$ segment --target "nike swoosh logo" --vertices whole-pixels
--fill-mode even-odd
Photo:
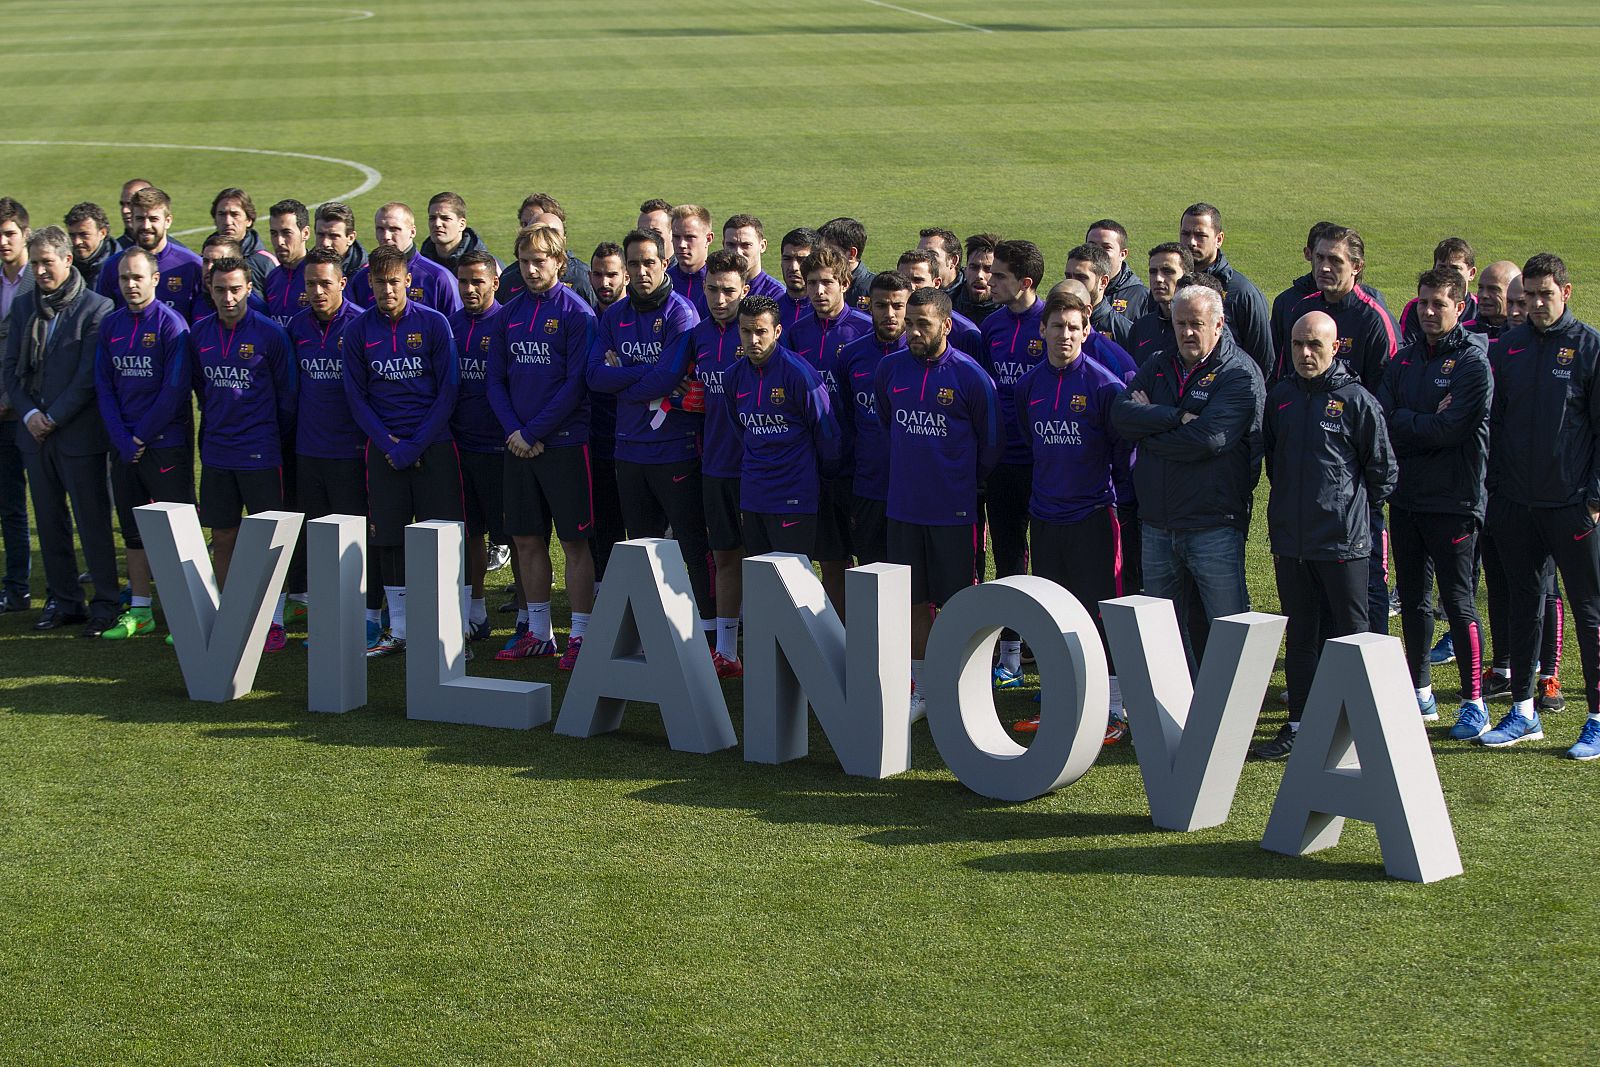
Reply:
[[[1044,402],[1046,398],[1038,398],[1030,401],[1030,406],[1037,405]]]
[[[687,474],[682,474],[684,475],[673,476],[672,480],[675,485],[686,480],[691,475]]]
[[[1452,540],[1452,544],[1459,544],[1463,542],[1472,535],[1468,533]]]
[[[516,329],[522,327],[526,322],[517,322],[509,325],[508,329]]]
[[[853,374],[853,377],[858,378],[863,377],[870,376],[872,372],[857,372]]]
[[[369,348],[378,346],[382,344],[381,339],[379,341],[369,342],[364,346]]]
[[[633,326],[637,320],[631,320],[619,322],[619,327],[625,328]]]
[[[1153,339],[1147,339],[1140,342],[1139,343],[1138,347],[1143,347],[1151,343],[1152,343]]]
[[[587,529],[592,525],[592,520],[591,522],[581,523],[578,528],[580,532],[581,532]]]
[[[1515,348],[1508,349],[1508,355],[1516,355],[1526,350],[1526,346]]]
[[[736,394],[736,399],[742,399],[747,397],[753,394],[750,392],[745,392]]]
[[[159,473],[165,474],[175,469],[177,465],[175,464],[173,465],[159,468]]]
[[[1278,405],[1277,410],[1282,410],[1287,407],[1292,405],[1294,401],[1290,401]]]
[[[216,346],[202,346],[199,350],[203,353],[213,351],[216,349]]]
[[[911,387],[896,387],[892,389],[892,392],[896,394],[908,391]]]
[[[309,345],[315,343],[315,342],[309,339],[301,339],[296,342],[300,345]]]
[[[119,337],[114,337],[110,339],[110,343],[117,343],[127,338],[130,335],[123,335]]]
[[[1573,535],[1573,541],[1581,541],[1594,531],[1594,526],[1589,529]]]
[[[798,525],[801,520],[795,520],[791,521],[781,521],[781,528],[789,528],[795,525]]]

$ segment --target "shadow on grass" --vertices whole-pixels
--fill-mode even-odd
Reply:
[[[1086,848],[1067,851],[1008,853],[965,861],[965,866],[987,873],[1056,875],[1067,874],[1122,874],[1173,877],[1222,878],[1250,880],[1390,882],[1381,863],[1332,861],[1314,857],[1292,857],[1266,851],[1255,841],[1198,842],[1169,839],[1157,843],[1118,848]]]

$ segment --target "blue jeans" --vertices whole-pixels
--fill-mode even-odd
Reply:
[[[19,424],[14,419],[0,420],[0,537],[3,537],[5,564],[0,592],[19,598],[28,598],[31,561],[31,550],[27,512],[25,466],[16,439]]]
[[[1245,579],[1244,532],[1231,527],[1170,530],[1144,523],[1141,532],[1144,595],[1173,600],[1191,676],[1197,671],[1189,627],[1185,590],[1191,585],[1198,593],[1207,620],[1251,610]]]

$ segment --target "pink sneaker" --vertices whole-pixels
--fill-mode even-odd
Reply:
[[[718,651],[712,651],[712,659],[718,679],[742,678],[744,672],[741,660],[727,657]]]
[[[283,651],[286,647],[286,636],[284,626],[273,622],[269,627],[264,646],[264,652],[273,653]]]
[[[576,660],[581,650],[583,640],[582,636],[571,636],[568,640],[563,654],[557,666],[560,671],[572,671],[575,667]]]
[[[541,638],[530,632],[521,635],[511,647],[503,649],[496,654],[496,660],[514,660],[524,658],[533,658],[552,657],[558,654],[554,641]]]

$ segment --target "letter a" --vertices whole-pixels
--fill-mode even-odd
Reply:
[[[616,544],[607,565],[605,581],[555,727],[555,733],[580,738],[617,730],[628,701],[658,704],[671,748],[703,754],[735,746],[737,740],[698,620],[689,578],[676,540],[641,538]]]
[[[1336,845],[1346,816],[1374,823],[1386,871],[1391,877],[1427,883],[1462,874],[1462,866],[1425,728],[1417,712],[1399,639],[1384,635],[1359,634],[1326,641],[1294,746],[1262,840],[1264,849],[1297,856]]]
[[[243,518],[229,572],[226,595],[221,597],[193,504],[155,503],[135,507],[136,520],[156,584],[163,590],[162,606],[191,700],[223,702],[251,692],[277,597],[283,584],[303,518],[299,513],[269,511]]]
[[[1197,683],[1192,686],[1171,601],[1145,596],[1130,596],[1102,602],[1102,621],[1121,685],[1134,745],[1154,825],[1166,829],[1191,832],[1226,822],[1288,619],[1252,611],[1214,620]]]

